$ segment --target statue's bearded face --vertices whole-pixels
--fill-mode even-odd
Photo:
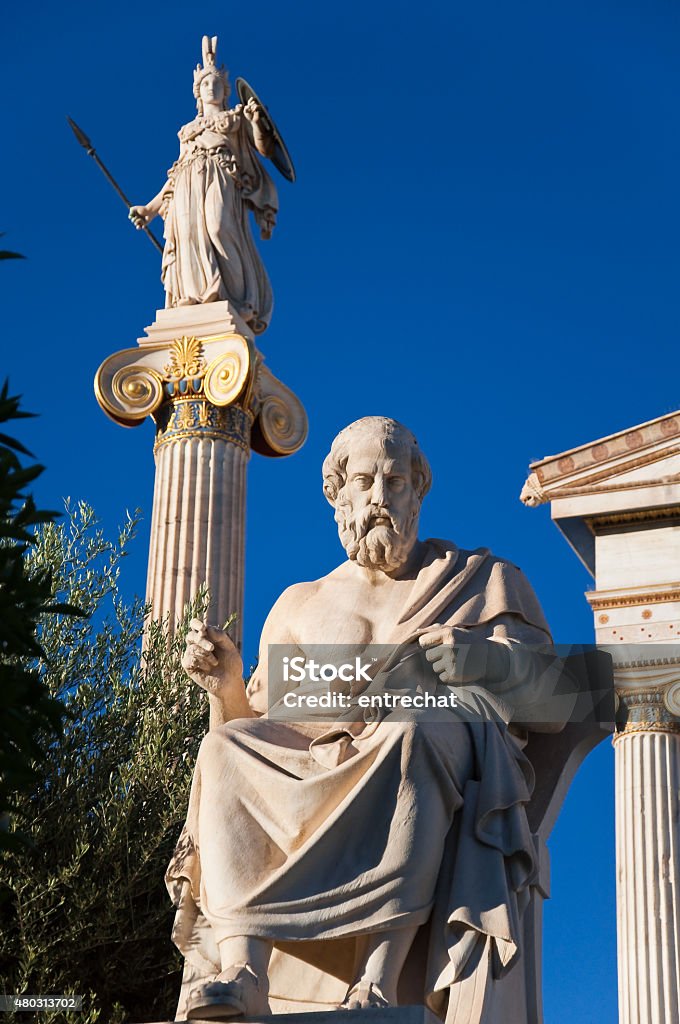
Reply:
[[[412,475],[411,452],[403,447],[383,440],[367,439],[352,449],[347,462],[345,483],[339,492],[335,504],[335,515],[341,541],[350,559],[367,568],[393,572],[404,564],[417,539],[420,500],[413,485]]]

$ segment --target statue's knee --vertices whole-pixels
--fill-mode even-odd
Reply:
[[[438,709],[410,709],[388,719],[392,727],[399,730],[403,748],[407,755],[417,757],[426,748],[430,751],[434,751],[441,761],[448,765],[456,778],[462,784],[471,776],[473,765],[473,745],[468,724],[449,711]]]

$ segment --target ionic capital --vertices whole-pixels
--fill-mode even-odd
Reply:
[[[307,435],[307,417],[301,402],[264,364],[251,339],[237,334],[201,338],[185,335],[168,342],[150,343],[115,353],[102,363],[95,377],[95,392],[99,403],[108,416],[121,425],[136,426],[152,415],[157,425],[156,448],[191,437],[218,437],[270,456],[289,456],[301,447]]]
[[[608,648],[614,657],[614,677],[617,700],[617,732],[614,739],[633,733],[652,732],[680,733],[680,650],[674,645],[654,645],[640,644]]]

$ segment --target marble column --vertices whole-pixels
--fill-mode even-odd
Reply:
[[[153,618],[166,621],[171,634],[202,587],[209,589],[208,622],[220,626],[236,615],[229,634],[240,647],[242,630],[247,465],[251,450],[270,457],[286,457],[299,449],[307,436],[306,411],[296,396],[270,372],[247,330],[227,301],[160,311],[137,347],[117,352],[102,363],[95,378],[95,392],[100,405],[112,419],[123,426],[136,426],[152,416],[156,430],[154,449],[156,468],[146,595]]]
[[[156,473],[147,581],[147,599],[156,618],[168,618],[173,627],[202,586],[209,582],[208,620],[222,627],[230,616],[241,612],[243,605],[246,481],[251,422],[249,414],[239,407],[226,408],[211,416],[205,402],[199,399],[181,399],[169,405],[164,412],[165,426],[159,426],[155,447]],[[240,645],[242,631],[240,617],[230,628],[230,636]],[[190,420],[190,430],[176,426]]]
[[[619,1017],[621,1024],[662,1024],[680,1020],[680,869],[678,824],[679,820],[680,766],[680,657],[670,664],[663,658],[621,662],[614,651],[616,687],[619,704],[619,727],[615,736],[616,801],[617,927],[619,966]]]

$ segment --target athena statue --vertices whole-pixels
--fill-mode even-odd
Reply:
[[[158,213],[163,217],[165,242],[161,274],[166,294],[167,308],[228,299],[255,334],[265,330],[272,314],[273,291],[250,230],[249,213],[253,214],[263,240],[271,237],[278,206],[276,187],[256,155],[275,158],[285,147],[259,101],[243,80],[236,81],[242,96],[248,99],[229,109],[230,86],[226,70],[216,64],[217,37],[203,36],[203,64],[195,68],[193,90],[197,105],[197,116],[179,130],[180,152],[159,193],[144,206],[132,206],[129,217],[138,228],[145,227]]]

